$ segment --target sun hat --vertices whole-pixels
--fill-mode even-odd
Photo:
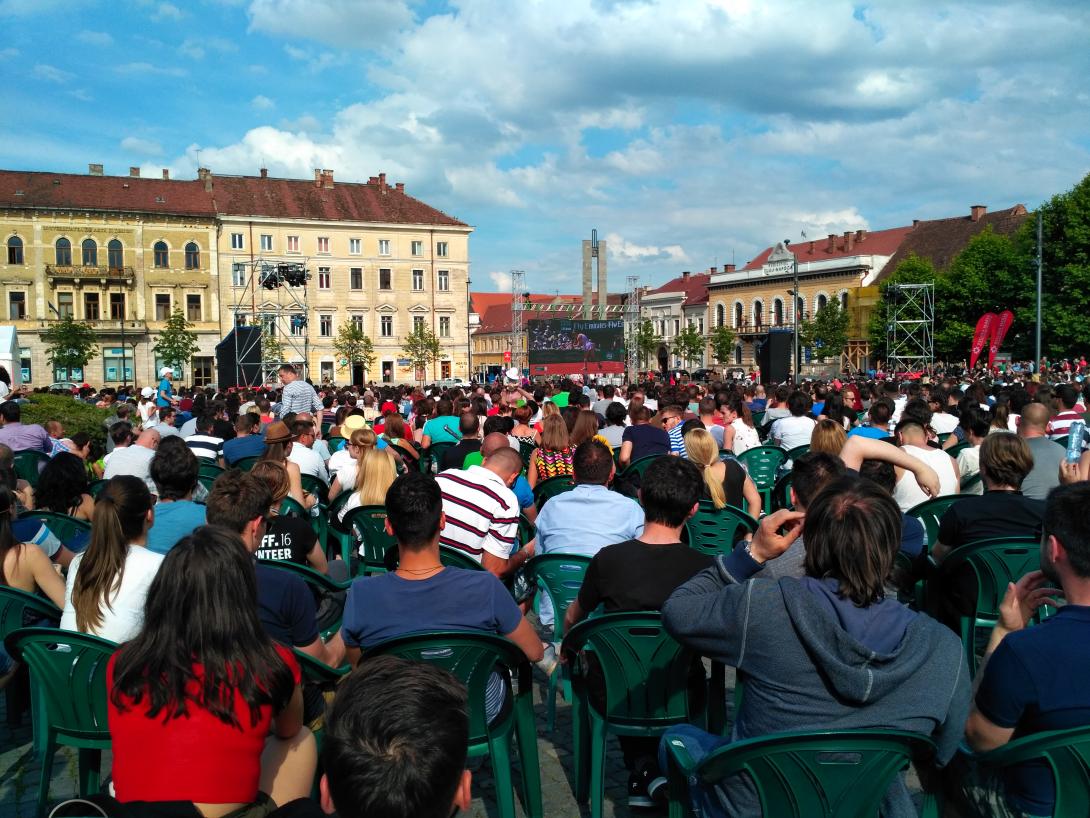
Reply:
[[[159,373],[160,377],[164,377],[169,374],[172,375],[173,373],[173,367],[165,366],[160,369]]]
[[[281,421],[275,421],[267,426],[265,436],[265,444],[285,443],[292,439],[291,433],[286,424]]]
[[[155,393],[154,389],[151,387],[144,387],[141,391],[141,396],[146,399],[149,399],[153,397]]]
[[[340,427],[340,436],[347,440],[351,438],[352,432],[367,426],[365,419],[362,415],[350,415],[345,418]]]

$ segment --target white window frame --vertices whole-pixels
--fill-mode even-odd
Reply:
[[[260,251],[273,251],[273,234],[260,234]]]
[[[451,337],[451,321],[449,316],[439,316],[439,337],[443,338],[447,338]]]
[[[380,337],[387,338],[394,337],[393,320],[393,315],[380,315]]]
[[[412,287],[413,291],[424,291],[424,269],[412,269]]]
[[[319,316],[319,337],[328,338],[333,336],[333,330],[334,316],[330,313],[321,313]]]
[[[436,242],[436,256],[440,258],[447,258],[449,255],[449,244],[445,241]]]
[[[437,270],[437,290],[444,292],[450,290],[450,277],[449,270]]]
[[[320,236],[316,238],[317,254],[330,254],[330,239],[326,236]]]
[[[362,267],[354,267],[349,269],[349,289],[353,291],[361,291],[364,289],[363,278],[364,275]]]
[[[328,290],[332,289],[331,284],[331,268],[327,266],[320,266],[318,269],[318,289],[323,290]]]
[[[391,256],[391,243],[389,239],[378,239],[378,255],[383,256]]]
[[[423,240],[413,240],[411,243],[411,253],[413,257],[418,257],[423,255]]]
[[[236,250],[241,250],[245,249],[245,237],[243,233],[231,233],[231,249]]]
[[[349,255],[360,255],[362,251],[362,242],[360,238],[349,238],[348,242],[349,246]]]
[[[290,235],[286,237],[286,251],[290,253],[296,253],[300,252],[299,248],[300,244],[300,237],[297,235]]]

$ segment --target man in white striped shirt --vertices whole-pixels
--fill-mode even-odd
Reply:
[[[320,412],[324,409],[313,386],[300,378],[295,367],[289,364],[284,364],[279,367],[279,379],[283,386],[279,414],[281,418],[290,413],[311,412]]]

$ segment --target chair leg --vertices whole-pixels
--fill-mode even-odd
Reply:
[[[515,818],[515,808],[511,765],[512,761],[510,749],[511,733],[502,736],[489,738],[490,758],[495,786],[498,811],[500,818]]]
[[[80,749],[78,755],[79,791],[81,797],[97,794],[99,790],[101,761],[101,751],[96,749]]]
[[[591,818],[602,818],[604,805],[604,773],[607,735],[605,728],[605,722],[601,719],[592,716],[591,723],[590,754],[590,796]]]
[[[540,764],[537,743],[537,732],[532,703],[528,696],[519,696],[520,700],[516,703],[517,713],[516,735],[518,743],[521,771],[521,777],[524,811],[528,818],[544,818],[542,791],[540,776]]]
[[[560,671],[558,667],[549,677],[547,681],[546,692],[547,716],[546,731],[552,733],[555,729],[557,688]]]
[[[46,816],[45,807],[47,800],[52,772],[53,758],[57,748],[54,742],[52,732],[47,730],[43,738],[44,747],[40,757],[41,772],[38,795],[36,816]]]
[[[588,723],[588,705],[584,699],[585,691],[573,691],[572,704],[572,725],[573,745],[572,749],[573,773],[576,800],[580,803],[586,803],[589,795],[589,777],[588,773],[590,748],[590,727]]]

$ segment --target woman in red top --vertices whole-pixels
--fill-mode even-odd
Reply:
[[[107,678],[110,691],[108,718],[113,750],[113,780],[117,799],[122,802],[189,802],[206,818],[258,818],[289,802],[309,795],[316,766],[315,740],[304,726],[300,668],[289,650],[270,641],[259,620],[254,563],[238,537],[224,529],[205,525],[183,539],[170,550],[149,590],[143,631],[111,656]]]

